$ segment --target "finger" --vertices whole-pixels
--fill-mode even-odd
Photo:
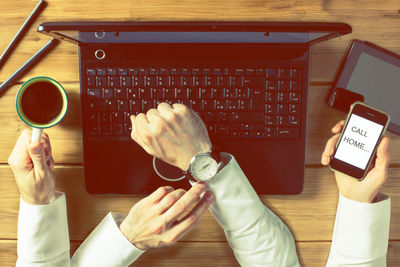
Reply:
[[[190,110],[190,108],[183,104],[178,103],[174,103],[172,106],[173,109],[177,111],[186,110]]]
[[[147,202],[151,204],[156,204],[157,203],[169,193],[175,190],[174,189],[174,188],[170,186],[162,186],[164,187],[160,187],[147,197],[145,198]]]
[[[190,231],[196,226],[197,226],[205,212],[206,212],[214,199],[214,195],[210,192],[206,192],[203,196],[201,200],[190,213],[189,213],[180,221],[166,233],[168,235],[167,239],[169,243],[173,244],[174,243],[185,235]]]
[[[184,189],[177,189],[172,192],[168,193],[165,197],[160,200],[155,207],[155,209],[158,214],[162,214],[174,205],[186,192]]]
[[[48,135],[45,133],[43,133],[41,138],[41,142],[43,145],[47,159],[48,161],[51,157],[52,159],[52,151],[50,141]]]
[[[208,186],[204,183],[196,183],[190,190],[177,201],[176,202],[172,207],[165,212],[164,216],[167,223],[175,221],[177,219],[182,216],[186,212],[192,208],[194,204],[200,200],[201,193],[202,194],[206,191],[207,187]]]
[[[331,130],[332,132],[336,134],[341,132],[343,126],[345,122],[346,121],[342,120],[338,122]]]
[[[20,167],[22,168],[26,167],[26,165],[31,163],[31,160],[29,155],[27,149],[31,141],[30,141],[32,133],[33,132],[29,129],[24,129],[18,138],[12,152],[9,157],[8,162],[12,168]]]
[[[384,137],[381,141],[377,149],[376,159],[375,162],[375,168],[380,171],[383,172],[385,172],[388,166],[390,161],[389,148],[389,141],[390,141],[388,137]]]
[[[335,146],[339,138],[340,134],[336,134],[328,140],[324,150],[321,157],[321,164],[326,165],[328,165],[330,160],[330,157],[333,155]]]
[[[34,166],[35,173],[35,177],[38,179],[43,178],[45,174],[49,169],[46,158],[45,152],[43,146],[43,144],[39,143],[34,143],[29,145],[28,150],[31,159]]]
[[[160,112],[156,109],[151,109],[147,111],[146,116],[149,122],[150,123],[157,120],[161,118]]]
[[[138,116],[132,115],[131,114],[130,120],[131,118],[132,127],[131,138],[149,154],[152,155],[154,154],[152,150],[143,142],[141,132],[144,129],[148,128],[148,122],[147,118],[146,118],[142,118],[141,114],[143,115],[145,117],[145,115],[141,113]],[[139,123],[138,121],[139,118]]]
[[[172,111],[173,107],[172,109],[171,105],[165,102],[160,103],[157,107],[157,110],[161,113],[168,111]]]

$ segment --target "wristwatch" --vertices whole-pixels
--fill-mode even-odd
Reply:
[[[189,180],[193,181],[210,182],[215,176],[218,172],[222,164],[220,153],[214,146],[213,149],[206,153],[200,153],[196,155],[191,159],[190,164],[188,170],[184,172],[187,176]]]

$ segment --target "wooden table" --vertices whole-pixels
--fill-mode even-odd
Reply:
[[[290,228],[295,238],[301,263],[305,266],[324,266],[329,252],[338,195],[333,175],[327,168],[320,165],[320,156],[326,141],[331,134],[330,129],[337,121],[344,118],[343,114],[328,107],[324,102],[346,48],[352,38],[357,38],[370,41],[400,54],[400,0],[381,1],[371,0],[360,1],[332,0],[247,1],[241,0],[196,1],[148,0],[123,1],[73,0],[50,0],[47,7],[10,58],[0,74],[0,82],[10,75],[37,50],[49,40],[48,36],[36,33],[36,25],[46,21],[89,21],[96,20],[119,21],[189,20],[298,21],[332,21],[349,23],[353,29],[353,34],[315,45],[312,50],[305,179],[304,191],[301,195],[261,196],[262,201],[283,219]],[[7,164],[7,159],[18,136],[25,127],[15,112],[14,99],[19,86],[31,76],[47,75],[61,82],[66,89],[70,100],[70,107],[66,117],[60,125],[47,131],[51,138],[56,164],[55,170],[58,190],[66,192],[72,252],[110,210],[126,213],[143,196],[129,197],[92,196],[85,191],[83,167],[77,47],[68,43],[62,43],[8,91],[0,100],[0,262],[2,266],[13,266],[16,260],[17,225],[19,194],[12,174]],[[147,251],[135,264],[139,266],[234,266],[238,265],[227,243],[222,230],[208,212],[198,227],[172,247]],[[400,138],[391,133],[391,161],[388,181],[382,191],[392,197],[392,211],[388,257],[388,266],[400,266]],[[37,2],[32,0],[1,0],[0,5],[0,51],[4,50]]]

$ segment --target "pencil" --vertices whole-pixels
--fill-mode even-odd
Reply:
[[[9,85],[27,71],[34,65],[47,53],[59,43],[59,41],[58,40],[53,38],[34,55],[27,61],[12,75],[2,84],[0,86],[0,96],[1,96]]]
[[[21,27],[8,46],[0,57],[0,70],[5,63],[7,59],[25,34],[29,27],[38,16],[42,10],[43,10],[46,5],[46,3],[44,0],[40,0],[40,1],[36,6],[32,12]]]

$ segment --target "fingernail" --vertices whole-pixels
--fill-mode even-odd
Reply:
[[[209,202],[210,201],[214,198],[214,196],[211,192],[207,192],[206,194],[206,198]]]

